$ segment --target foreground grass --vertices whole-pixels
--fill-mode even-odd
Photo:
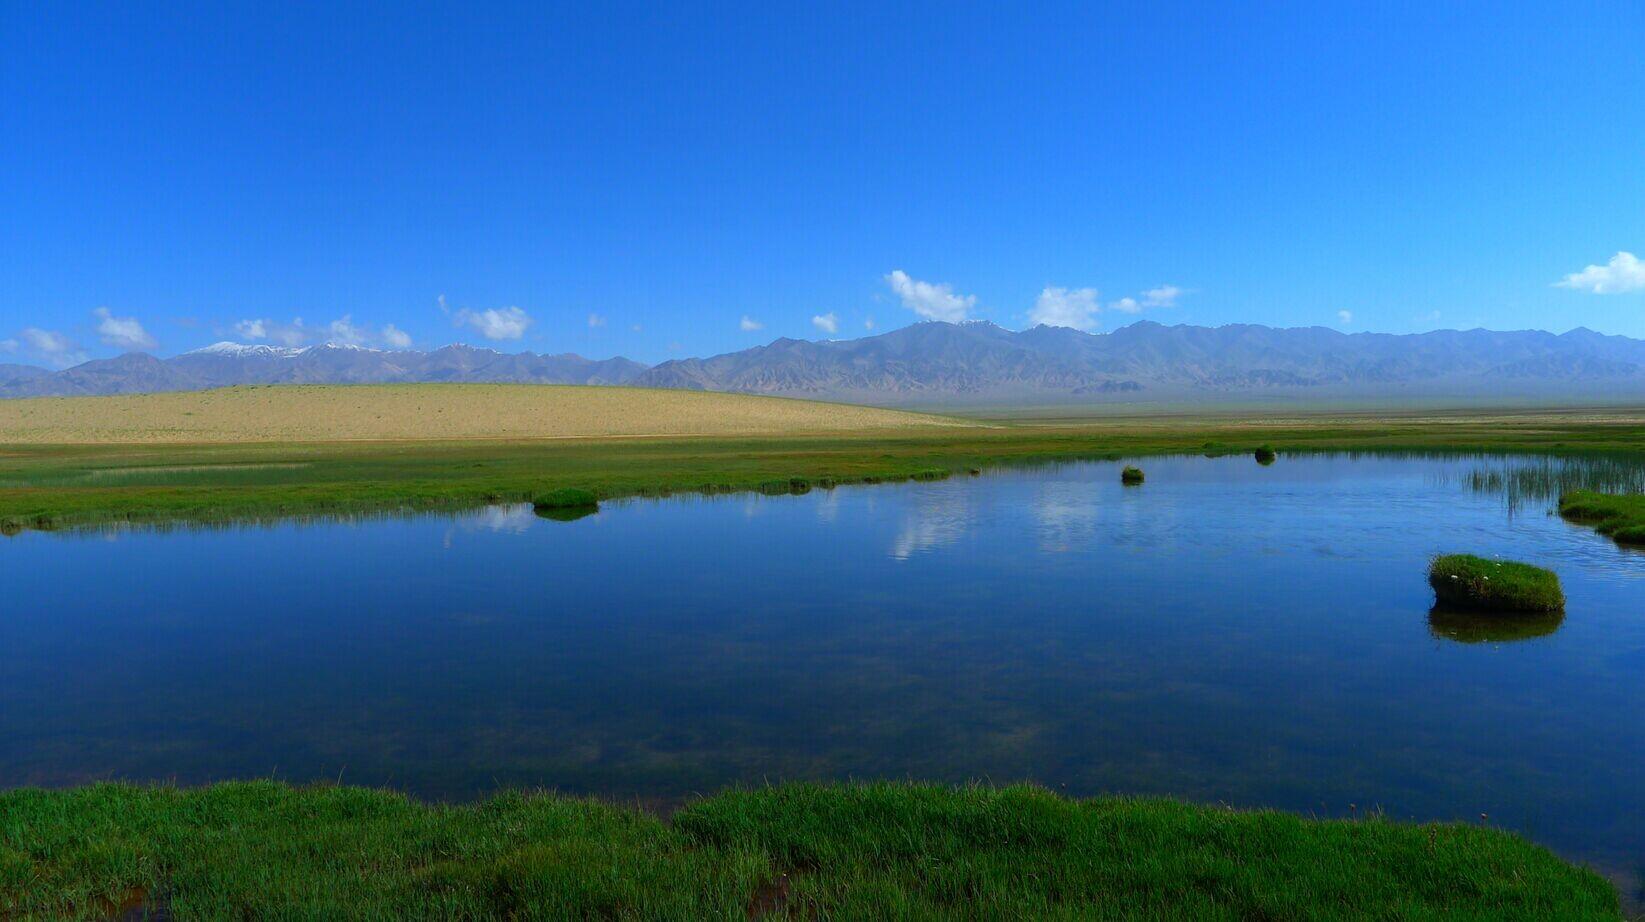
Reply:
[[[112,522],[224,521],[395,510],[467,508],[495,502],[525,502],[563,487],[590,491],[600,500],[635,495],[767,489],[778,483],[821,485],[922,479],[1010,464],[1135,457],[1168,452],[1242,453],[1268,443],[1282,451],[1495,451],[1576,453],[1645,451],[1645,426],[1632,415],[1433,416],[1418,419],[1318,418],[1261,421],[1220,419],[1122,420],[1080,425],[1018,425],[729,438],[498,440],[121,445],[0,445],[0,531],[61,528]]]
[[[15,790],[0,795],[0,912],[21,918],[96,917],[138,903],[186,918],[498,918],[968,918],[1209,919],[1280,918],[1619,919],[1617,893],[1602,879],[1508,833],[1470,825],[1310,820],[1275,812],[1240,812],[1160,800],[1068,800],[1031,787],[956,789],[924,785],[788,786],[725,793],[690,805],[669,820],[592,801],[510,793],[473,806],[429,806],[383,791],[337,787],[299,788],[259,781],[185,790],[104,784],[70,791]]]
[[[1601,533],[1622,544],[1645,545],[1645,494],[1606,494],[1588,491],[1574,491],[1561,496],[1559,506],[1561,514],[1572,521],[1592,525]]]
[[[1468,554],[1438,555],[1430,564],[1429,581],[1441,605],[1477,611],[1516,612],[1554,612],[1563,610],[1565,599],[1557,575],[1549,570],[1518,562],[1491,560]]]

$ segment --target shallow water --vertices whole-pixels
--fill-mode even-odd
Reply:
[[[390,785],[429,797],[462,798],[517,784],[664,803],[736,782],[805,778],[1030,779],[1073,794],[1146,793],[1323,814],[1481,820],[1512,829],[1625,880],[1645,864],[1645,557],[1549,514],[1550,498],[1492,489],[1514,479],[1478,475],[1543,461],[1313,456],[1261,467],[1248,458],[1145,458],[1146,486],[1122,488],[1117,463],[1079,464],[909,485],[843,488],[800,496],[689,497],[607,504],[599,514],[567,523],[537,518],[523,506],[468,514],[224,529],[20,535],[0,543],[6,605],[0,629],[0,785],[66,785],[102,778],[208,780],[258,776]],[[1425,560],[1447,550],[1499,555],[1555,568],[1570,599],[1564,619],[1503,626],[1431,615]]]

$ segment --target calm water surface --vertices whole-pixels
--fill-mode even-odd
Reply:
[[[430,797],[462,798],[517,784],[664,802],[738,782],[800,778],[1030,779],[1073,794],[1150,793],[1339,816],[1379,809],[1396,818],[1489,819],[1628,880],[1645,862],[1645,558],[1548,514],[1548,498],[1492,492],[1490,471],[1530,470],[1544,461],[1291,457],[1265,469],[1242,457],[1146,459],[1147,485],[1122,489],[1116,464],[1084,464],[911,485],[845,488],[802,496],[693,498],[617,503],[576,522],[542,520],[523,507],[461,515],[205,530],[20,535],[0,542],[0,785],[68,785],[100,778],[206,780],[258,776],[390,785]],[[1430,614],[1426,558],[1453,549],[1522,559],[1557,569],[1570,599],[1565,618],[1496,628]]]

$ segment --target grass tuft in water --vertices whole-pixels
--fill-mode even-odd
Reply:
[[[1139,468],[1132,466],[1127,466],[1122,469],[1121,476],[1121,482],[1126,485],[1139,485],[1144,483],[1145,477],[1144,472]]]
[[[1523,563],[1491,560],[1468,554],[1435,556],[1430,565],[1429,581],[1441,606],[1485,612],[1553,612],[1564,609],[1564,597],[1557,575],[1548,570]]]
[[[1254,457],[1257,462],[1262,465],[1272,465],[1277,459],[1277,451],[1270,445],[1265,444],[1257,448],[1254,453]]]
[[[790,918],[1404,919],[1409,918],[1620,919],[1617,892],[1602,878],[1506,832],[1466,824],[1403,824],[1380,819],[1324,821],[1275,812],[1244,812],[1157,799],[1070,800],[1034,787],[944,787],[924,784],[790,785],[728,792],[695,802],[666,820],[618,806],[552,795],[508,793],[468,806],[424,805],[392,792],[349,787],[293,787],[266,781],[188,789],[102,784],[70,790],[19,789],[0,793],[0,918],[111,917],[118,906],[179,918],[566,918],[741,919],[760,913]]]
[[[533,500],[534,507],[539,510],[566,509],[583,509],[598,508],[598,499],[595,493],[589,490],[580,488],[559,488],[536,496]]]

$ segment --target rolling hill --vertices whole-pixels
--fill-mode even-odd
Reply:
[[[638,388],[469,384],[418,384],[414,385],[239,387],[191,392],[0,401],[0,443],[22,444],[295,442],[304,441],[481,439],[685,436],[729,437],[945,428],[974,425],[950,418],[875,408],[746,395],[697,393]]]

